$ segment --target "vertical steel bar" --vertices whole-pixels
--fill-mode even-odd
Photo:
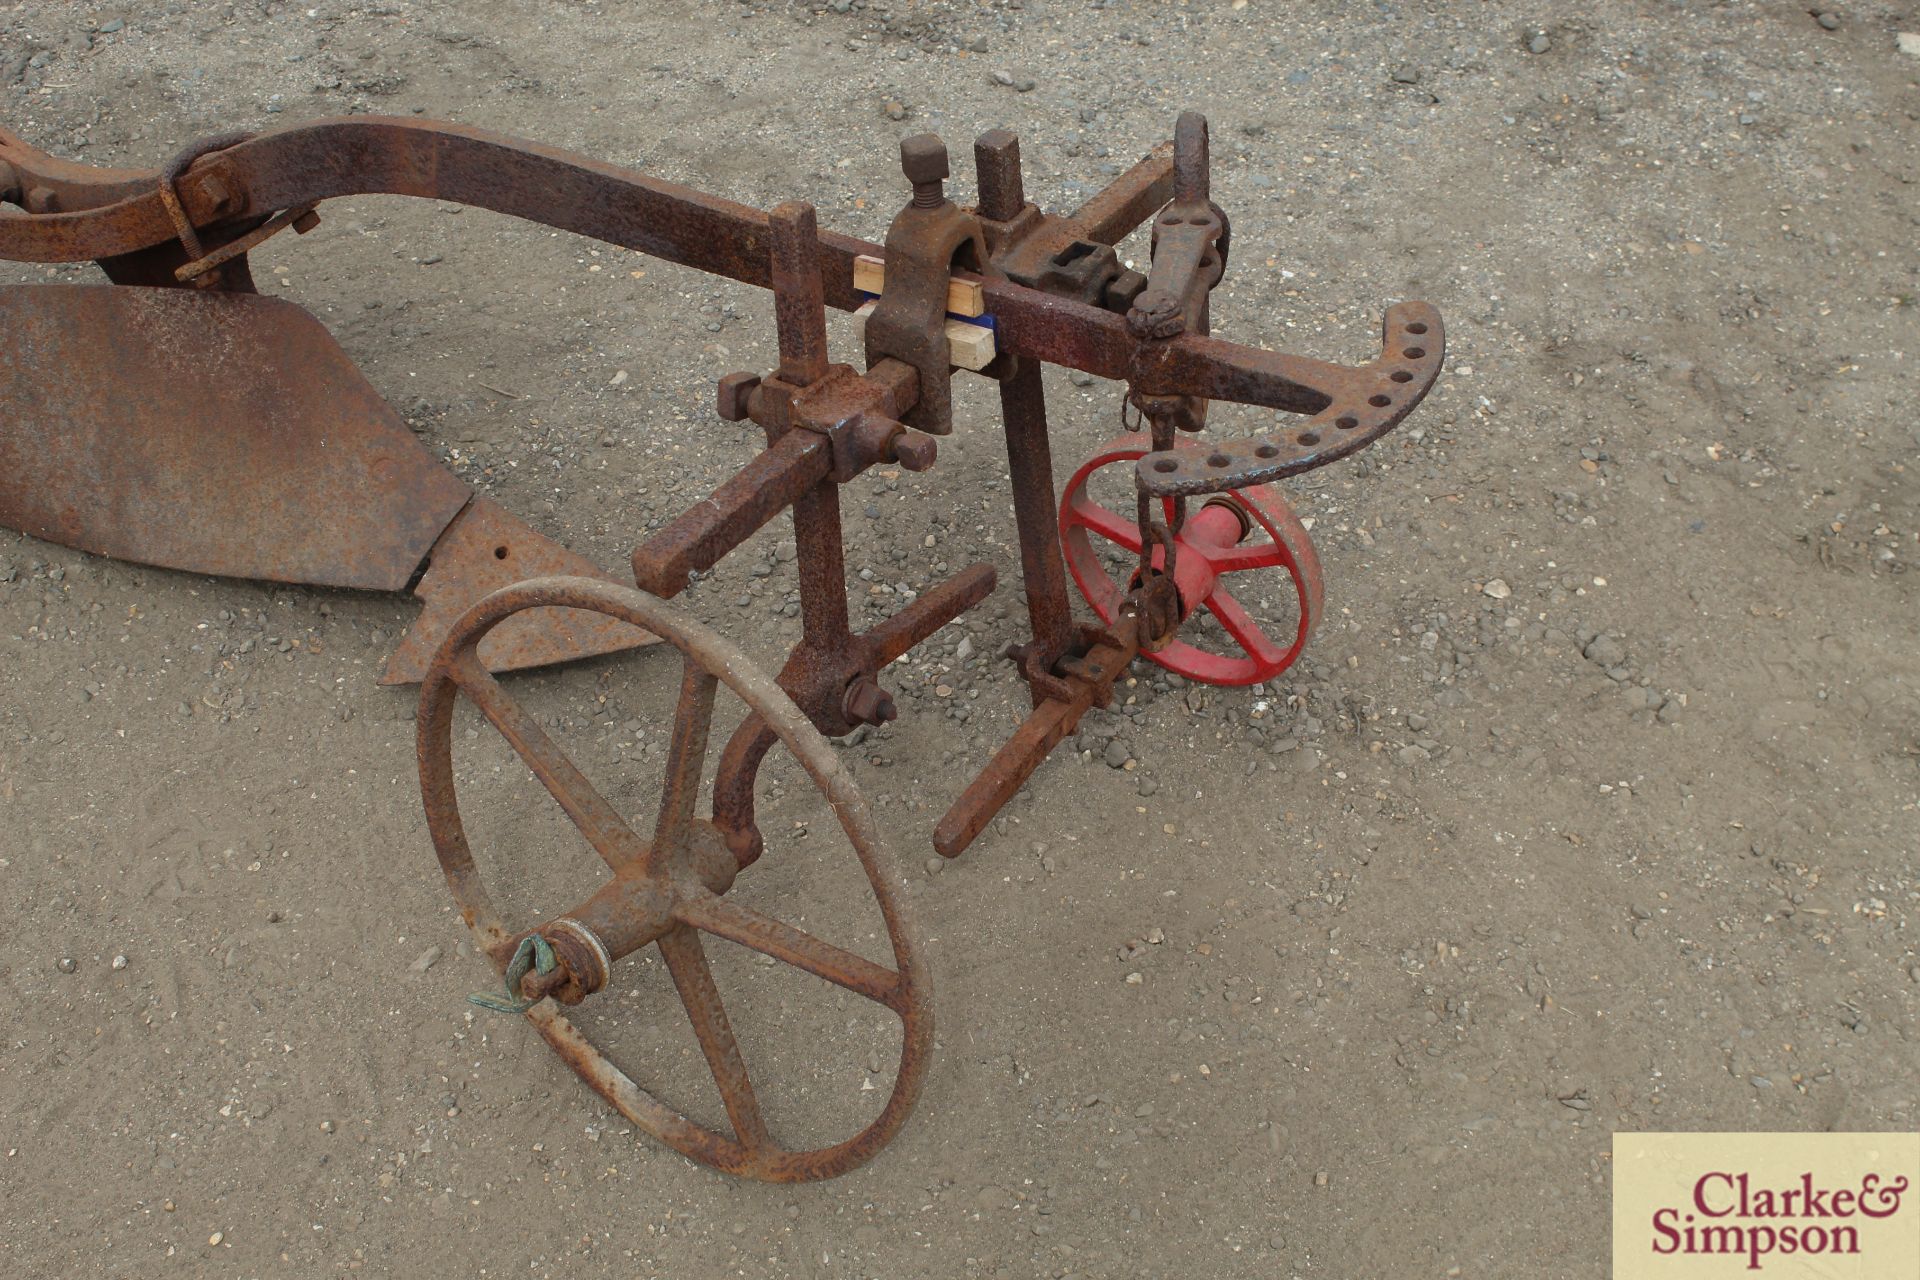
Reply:
[[[794,502],[792,510],[800,575],[803,634],[802,646],[809,651],[837,654],[851,642],[846,586],[838,487],[828,479]]]
[[[811,204],[790,200],[770,211],[771,264],[783,382],[804,387],[821,379],[828,371],[827,345],[816,216]],[[805,647],[835,653],[850,636],[837,485],[825,479],[792,503],[800,572]]]
[[[1056,529],[1057,507],[1040,362],[1015,356],[1012,373],[1000,382],[1000,395],[1022,565],[1023,583],[1035,641],[1049,666],[1073,645],[1074,629],[1062,554]]]
[[[663,794],[652,840],[643,865],[650,875],[681,871],[688,862],[687,841],[700,789],[717,687],[717,678],[689,654],[684,661],[683,677],[662,786]]]
[[[1208,124],[1203,114],[1189,110],[1181,113],[1176,122],[1174,159],[1175,173],[1174,201],[1185,204],[1204,204],[1210,200],[1210,154]]]
[[[807,386],[825,375],[828,368],[827,341],[815,208],[806,202],[787,201],[769,212],[771,270],[780,356],[779,378],[796,386]]]
[[[1013,219],[1025,204],[1021,159],[1017,135],[1006,129],[994,129],[980,135],[975,144],[978,198],[977,212],[983,218],[1003,222]]]
[[[1015,356],[999,387],[1021,553],[1023,581],[1034,637],[1044,664],[1049,666],[1069,648],[1074,636],[1063,561],[1055,529],[1056,502],[1040,363]],[[980,216],[1004,222],[1018,215],[1025,201],[1018,136],[1002,128],[981,135],[975,146]]]

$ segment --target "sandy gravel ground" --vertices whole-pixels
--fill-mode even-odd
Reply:
[[[1425,297],[1448,317],[1450,366],[1425,406],[1369,454],[1288,487],[1327,561],[1328,615],[1306,661],[1265,690],[1198,689],[1145,666],[957,864],[931,859],[930,827],[1026,706],[1002,647],[1023,633],[1004,461],[985,383],[959,382],[961,426],[926,475],[870,473],[844,494],[857,618],[873,620],[975,559],[1000,567],[1000,592],[891,672],[902,720],[842,752],[884,825],[932,951],[941,1031],[931,1083],[906,1132],[869,1167],[830,1184],[779,1188],[724,1179],[632,1134],[521,1025],[464,1003],[490,976],[465,939],[429,849],[412,769],[412,695],[374,681],[415,606],[406,599],[188,577],[0,535],[0,1271],[10,1276],[1602,1277],[1608,1269],[1609,1138],[1617,1129],[1915,1129],[1920,740],[1915,611],[1920,61],[1895,45],[1920,19],[1912,3],[1764,4],[800,3],[157,3],[0,5],[0,121],[48,151],[104,165],[154,166],[202,133],[356,112],[438,116],[576,149],[758,205],[809,199],[825,225],[878,240],[903,197],[895,140],[923,128],[947,137],[964,199],[971,138],[994,125],[1021,132],[1033,197],[1069,209],[1199,108],[1213,121],[1214,194],[1234,218],[1234,261],[1212,309],[1222,334],[1341,362],[1367,358],[1386,304]],[[369,197],[331,202],[314,236],[276,238],[254,256],[262,288],[312,310],[433,450],[508,509],[605,566],[752,457],[754,432],[713,415],[715,377],[772,363],[767,295],[471,209]],[[777,1132],[801,1142],[843,1135],[885,1097],[892,1026],[874,1007],[716,948],[716,964]],[[648,807],[678,666],[659,650],[511,682],[615,798]],[[593,874],[557,814],[496,739],[460,721],[463,792],[487,869],[522,908],[563,910]],[[871,951],[876,915],[818,800],[788,761],[768,772],[769,857],[741,880],[742,897]],[[710,1123],[720,1110],[658,960],[632,963],[592,1024],[636,1075]],[[773,526],[682,599],[773,668],[798,632],[789,529]],[[1120,387],[1048,372],[1061,477],[1119,429]],[[95,268],[3,266],[0,282],[98,279]],[[1223,409],[1219,431],[1258,430],[1266,415]]]

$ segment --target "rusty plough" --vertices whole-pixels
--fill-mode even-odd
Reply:
[[[422,681],[417,750],[428,823],[445,876],[469,925],[508,982],[508,1001],[620,1113],[681,1153],[728,1172],[777,1181],[831,1177],[867,1161],[903,1124],[921,1088],[933,1041],[926,962],[873,816],[825,738],[895,717],[884,669],[994,590],[992,566],[967,567],[865,632],[849,623],[838,487],[877,464],[926,471],[952,426],[956,366],[998,382],[1032,638],[1011,650],[1033,711],[936,825],[939,853],[958,856],[1091,707],[1103,706],[1136,655],[1200,681],[1243,686],[1274,678],[1298,657],[1322,604],[1314,546],[1273,483],[1365,449],[1404,419],[1431,387],[1444,357],[1441,317],[1423,302],[1390,307],[1379,356],[1354,368],[1235,345],[1210,336],[1209,298],[1229,262],[1229,219],[1210,197],[1206,121],[1187,112],[1174,136],[1069,216],[1046,214],[1025,198],[1017,138],[997,129],[977,140],[978,205],[950,201],[946,148],[930,134],[901,143],[911,197],[880,246],[817,229],[813,207],[789,202],[767,213],[567,153],[440,122],[356,117],[205,140],[161,170],[104,170],[55,160],[0,130],[1,259],[99,262],[112,284],[0,287],[0,523],[76,548],[194,572],[421,594],[427,610],[391,660],[388,682]],[[618,584],[470,490],[416,442],[313,316],[253,291],[246,253],[272,234],[309,229],[323,200],[373,192],[435,198],[497,210],[774,291],[779,367],[720,380],[719,416],[760,426],[768,445],[735,476],[632,552],[635,589]],[[870,1125],[836,1146],[789,1151],[771,1137],[704,953],[703,933],[741,944],[884,1006],[903,1023],[894,1091]],[[682,651],[683,669],[661,803],[650,831],[630,825],[490,673],[629,647],[657,638]],[[529,930],[503,921],[476,871],[456,801],[451,718],[462,695],[504,736],[608,865],[611,877],[582,904]],[[892,968],[830,945],[730,896],[736,875],[762,855],[753,785],[775,743],[790,751],[830,803],[878,900],[892,948]],[[701,1126],[648,1094],[604,1057],[560,1011],[604,989],[618,960],[651,944],[659,946],[720,1092],[731,1134]],[[796,532],[803,632],[776,678],[668,599],[786,511]],[[1048,362],[1121,382],[1139,429],[1096,450],[1057,504],[1041,373]],[[1257,570],[1285,571],[1299,605],[1292,635],[1272,637],[1231,587]],[[1302,416],[1272,434],[1214,440],[1201,436],[1212,399]],[[749,708],[717,754],[707,817],[697,813],[720,684]],[[865,315],[863,369],[829,359],[826,307]],[[1113,246],[1150,220],[1150,271],[1129,270]],[[1092,482],[1114,467],[1134,502],[1101,503]],[[1098,621],[1077,621],[1066,593],[1069,571]],[[1214,619],[1225,645],[1203,643],[1199,618]]]

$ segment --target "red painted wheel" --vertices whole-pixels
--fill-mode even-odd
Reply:
[[[1183,677],[1214,685],[1245,686],[1273,678],[1296,662],[1317,622],[1322,606],[1322,571],[1312,540],[1283,497],[1271,486],[1254,486],[1224,493],[1192,515],[1176,538],[1175,579],[1180,589],[1182,618],[1205,608],[1227,633],[1238,652],[1217,653],[1180,638],[1144,656]],[[1142,545],[1137,520],[1100,504],[1089,492],[1090,477],[1109,465],[1134,462],[1153,449],[1149,435],[1139,432],[1112,440],[1081,466],[1070,481],[1061,504],[1059,528],[1066,561],[1080,591],[1104,623],[1111,624],[1132,581],[1114,579],[1101,560],[1095,539],[1121,547],[1137,560]],[[1284,567],[1298,594],[1299,622],[1290,645],[1270,638],[1230,589],[1235,574]],[[1163,516],[1171,526],[1175,503],[1165,499]],[[1152,564],[1163,568],[1165,551],[1156,548]],[[1204,448],[1182,438],[1176,448]]]

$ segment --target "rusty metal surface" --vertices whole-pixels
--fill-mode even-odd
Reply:
[[[238,131],[199,139],[163,166],[157,190],[175,232],[190,260],[202,259],[205,252],[198,230],[181,202],[178,186],[179,180],[192,164],[205,156],[232,147],[253,137],[252,131]],[[210,186],[203,184],[216,202],[216,207],[231,204],[230,197],[224,199]]]
[[[1210,154],[1207,122],[1197,112],[1185,111],[1178,118],[1174,142],[1174,197],[1152,220],[1150,273],[1145,285],[1126,312],[1128,329],[1143,344],[1134,356],[1136,367],[1150,362],[1153,344],[1189,334],[1204,335],[1210,331],[1210,293],[1225,274],[1231,232],[1226,214],[1210,197]],[[1176,432],[1197,432],[1204,428],[1210,401],[1187,391],[1150,391],[1135,378],[1129,389],[1128,401],[1149,420],[1157,449],[1171,448]]]
[[[27,192],[35,187],[48,192],[47,198],[58,205],[62,197],[81,192],[84,200],[105,203],[153,191],[157,171],[152,169],[119,169],[66,160],[38,149],[0,125],[0,200],[24,204]]]
[[[942,857],[954,858],[964,851],[1006,803],[1018,792],[1060,741],[1073,732],[1087,710],[1108,700],[1113,685],[1139,649],[1135,619],[1123,619],[1122,623],[1070,666],[1070,689],[1066,696],[1043,699],[950,808],[936,826],[932,844]]]
[[[469,489],[419,444],[318,321],[293,303],[253,295],[112,286],[0,286],[0,522],[38,537],[96,553],[190,572],[364,589],[403,590],[469,495]]]
[[[262,218],[338,196],[378,193],[432,197],[506,213],[761,287],[772,287],[767,213],[553,148],[443,122],[368,116],[312,121],[264,133],[196,161],[179,182],[181,202],[197,227]],[[981,282],[999,349],[1118,380],[1141,379],[1146,391],[1175,390],[1301,413],[1317,413],[1350,385],[1353,369],[1188,334],[1161,344],[1149,365],[1134,367],[1137,346],[1120,314],[989,275]],[[45,214],[0,216],[0,259],[46,262],[112,258],[175,242],[176,233],[158,194],[159,171],[96,171],[53,159],[0,133],[0,159],[20,170],[23,184],[49,177],[56,198]],[[855,256],[884,256],[879,245],[825,230],[818,237],[824,305],[851,312],[866,300],[851,281]],[[1094,197],[1091,217],[1115,226],[1138,211],[1158,179],[1157,161],[1135,178],[1123,175],[1112,198]]]
[[[888,269],[883,290],[863,332],[869,369],[888,359],[899,360],[917,374],[917,396],[904,418],[910,426],[938,436],[952,432],[951,367],[946,325],[949,277],[956,268],[978,272],[986,266],[987,251],[979,220],[946,197],[943,185],[950,172],[946,148],[934,134],[917,134],[901,141],[902,168],[913,187],[913,197],[888,227],[885,250]]]
[[[1056,663],[1076,646],[1080,638],[1065,591],[1065,574],[1059,543],[1053,535],[1054,499],[1051,453],[1040,364],[1019,358],[999,386],[1018,538],[1022,560],[1022,577],[1033,637],[1017,656],[1036,702],[1047,694],[1063,692],[1051,674]]]
[[[922,471],[936,460],[935,441],[894,420],[922,398],[927,382],[923,371],[894,356],[879,357],[865,375],[829,361],[819,263],[823,255],[811,206],[796,202],[782,205],[771,214],[770,274],[775,283],[780,366],[768,376],[733,373],[721,378],[717,404],[724,417],[749,417],[766,431],[770,446],[706,500],[634,552],[634,566],[639,583],[667,594],[684,580],[683,566],[698,564],[712,549],[736,546],[782,507],[791,508],[798,556],[803,633],[779,675],[779,683],[820,732],[835,735],[892,719],[898,711],[878,677],[882,668],[992,590],[994,571],[978,564],[934,587],[898,613],[863,634],[850,630],[838,487],[877,463],[892,461]],[[753,780],[774,739],[771,729],[750,717],[734,734],[721,756],[714,784],[714,821],[739,865],[751,865],[764,846],[754,818]],[[901,265],[888,287],[903,296],[945,299],[948,262],[937,255]],[[915,197],[922,212],[944,207],[931,171],[921,171],[923,191]],[[927,155],[908,147],[910,161],[927,162]],[[943,356],[937,370],[943,389],[948,373]]]
[[[771,287],[775,295],[777,339],[782,360],[777,375],[784,382],[803,387],[824,378],[829,368],[823,289],[819,267],[817,213],[812,205],[797,201],[784,203],[769,213]]]
[[[493,915],[460,827],[450,756],[452,703],[464,693],[504,735],[608,863],[612,879],[567,915],[538,926],[559,966],[521,982],[536,1027],[593,1087],[649,1133],[717,1168],[778,1181],[829,1176],[867,1160],[898,1128],[919,1089],[930,1039],[923,972],[864,807],[820,738],[896,716],[883,668],[993,590],[993,569],[974,564],[864,633],[850,628],[838,487],[880,462],[924,471],[953,422],[945,306],[954,279],[978,283],[998,354],[983,372],[998,381],[1032,640],[1012,649],[1035,710],[939,822],[934,845],[949,857],[965,848],[1141,652],[1200,679],[1235,684],[1276,674],[1298,655],[1320,610],[1320,574],[1310,541],[1268,483],[1348,456],[1398,425],[1434,385],[1445,353],[1439,314],[1422,302],[1388,309],[1380,357],[1356,368],[1241,346],[1210,336],[1210,295],[1227,268],[1231,226],[1211,196],[1206,121],[1185,112],[1174,136],[1070,215],[1050,215],[1026,199],[1017,137],[994,130],[977,141],[978,207],[948,200],[946,147],[930,134],[904,141],[901,162],[913,193],[888,230],[883,292],[865,326],[866,372],[830,360],[824,307],[858,308],[853,260],[880,247],[819,229],[812,207],[790,202],[768,213],[558,150],[445,123],[370,117],[329,120],[195,143],[164,171],[92,170],[53,159],[0,130],[0,203],[0,256],[30,261],[98,260],[115,281],[250,290],[246,251],[333,196],[379,193],[431,197],[503,212],[773,290],[781,359],[773,372],[727,374],[716,393],[721,416],[762,426],[768,446],[715,492],[632,553],[635,580],[665,598],[787,510],[795,523],[803,630],[775,681],[658,599],[573,575],[518,584],[455,616],[496,578],[591,567],[478,500],[434,543],[421,631],[395,656],[390,679],[420,672],[431,637],[448,631],[422,687],[419,758],[429,823],[449,886],[499,967],[526,938]],[[899,1081],[879,1120],[847,1142],[815,1152],[786,1152],[772,1138],[701,943],[703,931],[748,945],[892,1008],[906,1025]],[[686,654],[662,803],[649,835],[637,834],[485,670],[554,652],[602,652],[636,642],[637,627],[654,630]],[[763,854],[752,792],[766,753],[784,741],[833,801],[885,913],[898,967],[890,971],[742,906],[731,892],[736,874]],[[658,944],[722,1098],[733,1135],[699,1126],[654,1099],[597,1052],[557,1010],[600,991],[619,957]],[[1135,521],[1080,501],[1083,467],[1057,517],[1041,364],[1049,362],[1120,381],[1153,430],[1088,465],[1134,461]],[[1225,584],[1240,569],[1285,567],[1301,595],[1300,627],[1289,648],[1258,632]],[[1076,620],[1066,593],[1061,530],[1072,548],[1096,533],[1136,552],[1139,567],[1123,583],[1074,568],[1110,631]],[[1302,414],[1306,421],[1252,440],[1192,442],[1213,399]],[[724,682],[754,708],[714,761],[710,820],[695,814],[717,686]],[[1219,619],[1244,655],[1208,654],[1178,638],[1183,622],[1203,609]],[[1154,224],[1150,275],[1126,269],[1111,246],[1148,219]],[[503,547],[514,564],[484,562]]]
[[[1438,311],[1426,303],[1410,302],[1389,307],[1383,322],[1383,348],[1380,357],[1358,368],[1324,367],[1305,385],[1314,391],[1313,399],[1295,411],[1314,415],[1306,421],[1269,436],[1224,440],[1197,454],[1183,450],[1149,453],[1136,466],[1143,489],[1157,496],[1197,495],[1268,483],[1323,466],[1364,449],[1398,425],[1423,400],[1437,378],[1444,359],[1445,332]],[[1171,352],[1148,377],[1156,384],[1187,386],[1213,398],[1242,401],[1255,390],[1256,376],[1242,372],[1215,379],[1218,368],[1184,367]],[[1280,365],[1298,358],[1277,356],[1267,364],[1277,372]],[[1214,340],[1189,338],[1181,341],[1204,344]],[[1263,395],[1271,383],[1257,388]]]
[[[933,464],[936,443],[893,420],[914,403],[925,382],[914,368],[894,358],[880,358],[865,376],[827,360],[827,335],[818,264],[819,252],[814,209],[802,202],[789,202],[772,214],[771,256],[781,363],[777,371],[764,377],[735,372],[721,378],[717,397],[720,414],[731,419],[751,418],[766,431],[770,445],[718,489],[635,550],[631,561],[637,584],[666,598],[679,593],[691,572],[703,571],[790,506],[801,524],[802,505],[878,463],[893,460],[917,472]],[[808,569],[840,553],[837,514],[829,531],[802,539],[803,602],[820,596],[806,590]]]
[[[1069,218],[1053,218],[1026,200],[1018,139],[1008,130],[990,130],[975,143],[980,213],[991,254],[990,269],[1052,294],[1123,312],[1145,284],[1145,278],[1122,267],[1110,246],[1152,213],[1172,190],[1172,145],[1158,148]],[[1053,533],[1054,507],[1053,465],[1040,361],[1011,354],[996,361],[990,371],[998,380],[1010,480],[1032,639],[1010,649],[1036,708],[1048,700],[1071,700],[1074,692],[1054,670],[1064,657],[1087,649],[1093,641],[1074,619],[1067,595],[1060,545]]]
[[[204,250],[174,270],[175,282],[201,287],[210,287],[207,282],[219,277],[220,270],[234,260],[251,251],[280,231],[291,227],[299,234],[306,234],[318,225],[319,220],[311,205],[278,213],[218,247]],[[228,288],[234,287],[222,279],[219,287]],[[191,253],[191,247],[183,242],[182,249]]]
[[[832,467],[831,447],[827,439],[807,433],[794,433],[760,454],[705,501],[689,509],[633,552],[632,567],[638,585],[666,599],[684,590],[691,573],[706,570],[821,481]]]
[[[1112,246],[1163,205],[1172,188],[1171,147],[1158,148],[1069,217],[1052,216],[1026,200],[1018,139],[1008,130],[996,129],[983,134],[975,144],[980,216],[994,271],[1013,281],[1045,293],[1124,313],[1145,283],[1145,277],[1124,267]]]
[[[508,582],[543,573],[601,572],[471,491],[420,445],[317,321],[295,304],[250,294],[143,288],[45,285],[0,287],[0,406],[0,523],[81,550],[189,572],[358,589],[403,590],[428,565],[416,588],[427,607],[392,655],[385,683],[418,681],[441,634],[475,599]],[[610,652],[649,642],[646,636],[604,622],[553,616],[518,621],[491,639],[483,658],[496,671]]]
[[[1079,235],[1101,244],[1116,244],[1155,213],[1171,197],[1173,177],[1173,143],[1167,142],[1158,145],[1139,161],[1066,217],[1075,226]]]
[[[1146,287],[1126,313],[1129,330],[1142,339],[1166,339],[1186,333],[1207,333],[1206,307],[1209,293],[1225,273],[1230,232],[1224,213],[1210,199],[1210,162],[1207,124],[1197,112],[1183,112],[1176,125],[1174,198],[1153,218],[1152,263]]]
[[[560,575],[611,579],[588,560],[535,531],[492,500],[476,496],[441,535],[430,552],[427,570],[413,590],[425,605],[392,654],[381,680],[383,684],[417,683],[424,678],[432,656],[454,624],[471,606],[493,591],[528,578]],[[487,635],[478,652],[488,671],[503,672],[605,654],[655,643],[658,638],[591,611],[554,609],[515,614]]]
[[[498,728],[609,866],[611,878],[588,902],[538,927],[560,956],[563,976],[546,978],[537,991],[579,1002],[607,985],[597,964],[580,964],[582,940],[613,963],[647,945],[660,946],[729,1118],[731,1135],[697,1124],[635,1082],[594,1046],[550,998],[531,1007],[526,1016],[559,1055],[597,1092],[642,1130],[689,1157],[727,1172],[780,1183],[834,1177],[868,1161],[905,1122],[919,1096],[934,1043],[929,974],[903,886],[868,808],[837,756],[783,690],[730,642],[651,595],[589,579],[560,577],[524,582],[491,595],[463,616],[436,655],[422,692],[418,723],[418,758],[429,827],[441,865],[464,920],[501,970],[526,930],[514,930],[498,914],[475,865],[460,816],[452,758],[452,712],[463,693]],[[682,685],[661,801],[650,838],[629,824],[480,663],[477,650],[492,629],[529,610],[584,609],[660,636],[684,654]],[[891,969],[833,945],[743,903],[734,894],[733,865],[711,824],[695,817],[715,688],[725,683],[799,762],[832,806],[879,904],[894,962]],[[699,939],[702,932],[734,941],[882,1005],[902,1020],[902,1048],[893,1089],[877,1118],[853,1136],[831,1146],[797,1151],[780,1146],[761,1114],[757,1092]]]
[[[812,574],[818,584],[809,591],[803,584],[803,610],[819,615],[783,668],[778,681],[824,732],[839,735],[850,731],[859,723],[876,723],[893,717],[882,708],[874,719],[854,719],[846,691],[858,681],[877,681],[878,672],[960,614],[984,600],[994,589],[997,571],[989,564],[977,563],[948,578],[866,632],[852,635],[845,628],[844,570],[837,543],[830,564],[841,572],[837,580],[816,568]],[[763,844],[754,819],[753,787],[756,771],[773,739],[750,719],[738,729],[724,751],[714,782],[714,819],[735,857],[745,866],[758,858]],[[795,507],[802,548],[808,545],[803,507]],[[837,493],[821,495],[833,501],[833,531],[838,529]]]

